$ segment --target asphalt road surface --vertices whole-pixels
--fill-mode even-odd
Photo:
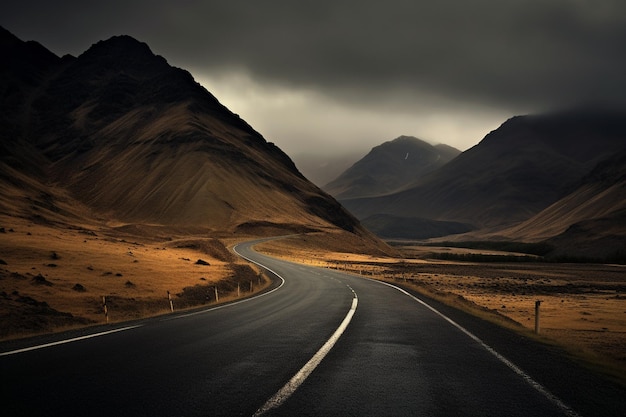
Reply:
[[[624,388],[600,379],[561,357],[557,352],[436,303],[418,298],[386,284],[334,271],[285,262],[255,253],[249,243],[237,246],[237,253],[270,269],[277,276],[273,290],[261,296],[224,306],[174,314],[130,323],[118,324],[0,344],[0,414],[6,416],[334,416],[618,416],[625,415]]]

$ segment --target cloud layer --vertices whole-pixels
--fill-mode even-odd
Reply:
[[[111,1],[94,4],[75,1],[48,2],[23,0],[15,5],[0,5],[0,23],[19,37],[38,40],[58,54],[79,54],[98,40],[125,33],[148,43],[155,53],[165,56],[171,64],[189,69],[197,78],[212,86],[244,79],[248,90],[221,85],[228,95],[219,100],[244,103],[245,96],[264,93],[276,112],[292,109],[288,124],[304,124],[309,133],[315,127],[306,123],[306,113],[293,114],[298,107],[323,117],[324,112],[311,106],[328,106],[336,116],[343,111],[353,124],[362,115],[381,123],[390,118],[398,126],[421,126],[435,136],[438,130],[424,121],[439,120],[441,136],[452,134],[444,126],[463,119],[481,121],[483,131],[504,114],[541,111],[589,102],[626,106],[626,2],[619,0],[448,0],[435,1],[405,0],[376,1],[320,0],[311,3],[280,0],[248,1]],[[276,105],[281,96],[302,101],[298,104]],[[248,108],[249,114],[236,109],[254,125],[258,114]],[[388,133],[423,135],[420,131],[400,132],[388,126]],[[351,136],[345,129],[340,129],[347,142]],[[440,136],[433,141],[455,142]],[[278,113],[272,124],[281,123]],[[476,143],[480,137],[464,139]],[[479,134],[470,128],[466,135]],[[379,137],[378,142],[394,137]]]

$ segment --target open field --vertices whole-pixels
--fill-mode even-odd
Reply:
[[[626,383],[626,273],[625,265],[538,263],[529,262],[509,263],[477,263],[431,260],[430,253],[438,251],[456,251],[469,254],[469,249],[422,247],[399,247],[405,258],[379,257],[349,254],[333,249],[327,251],[313,250],[314,237],[308,241],[269,241],[258,248],[265,252],[299,262],[344,270],[368,277],[389,281],[415,289],[426,295],[545,341],[562,345],[575,356],[601,367]],[[535,336],[535,303],[540,300],[540,334]],[[479,253],[498,254],[492,251],[483,251]]]
[[[2,223],[0,233],[0,339],[60,330],[66,328],[106,322],[103,305],[103,295],[106,301],[109,321],[122,321],[170,312],[169,293],[175,310],[216,302],[216,286],[220,302],[260,290],[268,284],[258,272],[236,258],[219,240],[202,237],[167,238],[125,234],[124,229],[84,227],[59,228],[12,220]]]

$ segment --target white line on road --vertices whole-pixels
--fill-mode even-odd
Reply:
[[[279,274],[266,266],[242,255],[236,249],[238,245],[234,245],[233,250],[236,254],[244,259],[257,265],[267,270],[281,280],[281,283],[275,288],[241,300],[197,311],[191,313],[181,314],[176,316],[164,318],[164,321],[174,320],[211,312],[217,310],[234,306],[243,303],[258,299],[258,298],[266,296],[280,289],[284,285],[285,281]]]
[[[351,307],[343,321],[330,338],[304,366],[273,396],[260,408],[256,412],[254,415],[256,417],[260,416],[270,410],[278,407],[291,396],[306,379],[319,364],[336,343],[349,324],[357,308],[358,300],[355,292]]]
[[[260,416],[272,409],[278,407],[292,395],[320,363],[337,342],[349,324],[356,310],[358,303],[358,298],[356,293],[353,288],[347,285],[353,294],[352,304],[347,314],[342,322],[332,335],[326,342],[306,364],[276,393],[261,407],[255,412],[254,417]],[[264,265],[245,256],[238,252],[237,245],[232,250],[243,258],[258,265],[274,274],[283,281],[281,285],[284,284],[284,280],[281,276]]]
[[[569,417],[581,417],[576,412],[521,369],[484,342],[478,337],[463,327],[447,316],[425,302],[401,288],[386,282],[375,280],[371,281],[386,285],[399,291],[410,297],[442,318],[447,321],[455,327],[475,341],[515,373],[526,381],[531,386],[545,397],[562,411]]]
[[[25,348],[6,352],[0,353],[0,356],[6,356],[25,352],[44,348],[78,341],[92,338],[106,335],[114,333],[133,329],[142,326],[140,325],[135,325],[98,333],[88,335],[44,344]]]

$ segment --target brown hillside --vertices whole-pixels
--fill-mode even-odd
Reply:
[[[147,45],[127,36],[121,36],[98,42],[80,56],[59,58],[38,44],[23,42],[3,29],[0,42],[5,58],[1,70],[4,76],[0,86],[4,94],[1,102],[0,146],[4,152],[0,160],[1,197],[0,209],[3,213],[28,218],[39,216],[51,221],[72,221],[90,218],[118,223],[134,223],[204,227],[210,230],[232,232],[244,226],[249,233],[257,225],[285,231],[319,230],[336,227],[370,238],[354,218],[333,199],[303,177],[288,156],[222,105],[184,70],[171,67],[164,58],[154,55]]]
[[[392,250],[364,229],[341,205],[302,176],[288,156],[222,105],[184,70],[171,67],[163,57],[155,56],[147,45],[124,35],[99,42],[78,57],[57,57],[36,42],[24,42],[0,28],[0,198],[0,339],[96,323],[125,320],[244,297],[268,286],[271,280],[236,257],[229,248],[236,242],[261,236],[292,235],[326,246],[330,243],[345,250],[378,253]]]

